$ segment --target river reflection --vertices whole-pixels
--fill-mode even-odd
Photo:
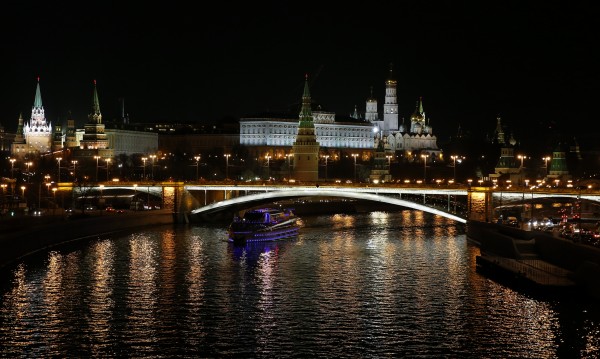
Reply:
[[[3,357],[373,357],[467,357],[504,358],[595,357],[598,353],[600,325],[594,303],[571,297],[561,298],[541,297],[507,288],[475,272],[475,258],[479,251],[465,240],[464,226],[440,217],[409,210],[397,212],[374,212],[365,214],[303,217],[305,225],[296,239],[236,246],[227,242],[224,226],[171,226],[147,229],[131,235],[80,243],[77,247],[48,253],[44,258],[31,258],[2,273],[0,320],[0,344]]]

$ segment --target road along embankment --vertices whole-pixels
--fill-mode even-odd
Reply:
[[[121,213],[107,213],[79,218],[57,217],[53,220],[43,222],[31,220],[28,225],[24,225],[20,222],[14,224],[14,230],[5,227],[0,236],[0,268],[7,266],[24,257],[59,245],[82,239],[96,238],[120,232],[124,232],[150,226],[174,224],[174,216],[171,210],[155,210],[151,211],[145,211]]]

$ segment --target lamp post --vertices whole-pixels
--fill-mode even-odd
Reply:
[[[27,174],[27,183],[29,183],[30,175],[30,168],[33,164],[33,162],[29,161],[30,162],[26,162],[25,164],[27,167],[26,176]]]
[[[57,159],[56,157],[58,168],[58,174],[57,179],[58,177],[58,182],[60,182],[60,170],[61,168],[60,163],[62,159],[62,157],[58,157]]]
[[[453,155],[449,157],[454,160],[453,161],[453,179],[455,183],[456,181],[456,161],[458,156],[454,155]]]
[[[152,161],[151,170],[151,178],[153,181],[154,177],[154,166],[156,155],[151,155],[148,157],[150,157]]]
[[[104,205],[103,193],[104,185],[100,185],[99,187],[100,191],[100,197],[98,201],[98,209],[102,208],[101,207],[100,204]]]
[[[78,162],[77,160],[73,160],[71,161],[73,165],[73,177],[76,178],[76,166]]]
[[[56,188],[52,188],[53,196],[54,200],[53,211],[53,215],[55,214],[55,210],[57,206],[56,201],[56,194],[57,188],[55,187]]]
[[[14,164],[16,160],[17,159],[10,158],[9,160],[11,163],[11,178],[14,178]]]
[[[101,157],[96,155],[95,157],[94,155],[94,159],[96,159],[96,176],[95,181],[98,182],[98,170],[99,164],[98,162]]]
[[[518,155],[517,157],[521,160],[521,164],[520,168],[523,168],[524,164],[524,162],[525,156],[523,155]]]
[[[110,158],[106,158],[105,160],[106,164],[106,181],[109,181],[109,167],[111,160]]]
[[[143,177],[144,181],[146,177],[145,171],[146,167],[146,162],[148,158],[144,157],[142,157],[143,165]]]
[[[270,180],[270,160],[271,156],[270,155],[266,155],[265,157],[267,161],[267,172],[268,180]]]
[[[194,157],[194,158],[196,161],[196,181],[199,181],[199,161],[201,158],[201,156],[199,155],[197,156]]]
[[[226,178],[224,179],[228,180],[228,166],[229,168],[228,164],[229,156],[230,158],[231,154],[224,154],[224,156],[226,159]]]
[[[135,203],[135,208],[133,209],[137,210],[137,201],[136,196],[137,198],[137,184],[133,184],[134,190],[134,195],[131,202],[134,203]],[[131,208],[131,203],[130,204],[130,210]]]
[[[546,175],[548,174],[548,161],[552,159],[548,156],[541,158],[543,159],[545,163],[545,167]]]
[[[354,181],[356,182],[357,175],[356,170],[356,161],[358,154],[352,154],[352,156],[354,159]]]
[[[288,177],[291,177],[291,162],[290,158],[293,157],[293,154],[290,153],[286,155],[288,163]]]
[[[386,155],[386,157],[388,160],[388,171],[392,170],[391,169],[391,160],[392,156],[390,155]]]
[[[331,156],[327,155],[325,155],[321,156],[325,159],[325,179],[327,182],[328,178],[328,158]]]
[[[24,201],[26,205],[27,207],[27,202],[25,198],[25,191],[26,187],[25,186],[21,186],[22,194],[23,201]]]
[[[426,183],[426,170],[427,164],[426,166],[427,160],[427,159],[429,156],[430,155],[422,154],[421,157],[423,158],[424,166],[424,179],[423,181],[425,185]]]

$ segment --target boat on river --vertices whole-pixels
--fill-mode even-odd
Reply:
[[[228,229],[229,242],[241,243],[267,241],[273,241],[293,237],[297,235],[300,227],[299,218],[294,214],[292,209],[262,208],[247,211],[242,217],[235,217]]]

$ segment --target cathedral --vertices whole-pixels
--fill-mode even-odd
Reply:
[[[389,75],[385,83],[386,88],[383,112],[383,121],[378,117],[377,106],[377,101],[372,95],[367,99],[366,106],[365,118],[375,126],[376,138],[373,146],[378,147],[378,141],[383,141],[386,152],[395,153],[400,152],[407,160],[412,161],[418,160],[421,155],[426,155],[430,158],[435,159],[441,159],[442,154],[437,145],[437,138],[434,134],[424,110],[422,96],[417,100],[414,112],[411,116],[409,124],[405,124],[404,120],[400,125],[398,119],[398,109],[396,89],[397,82],[394,78],[391,65]]]

